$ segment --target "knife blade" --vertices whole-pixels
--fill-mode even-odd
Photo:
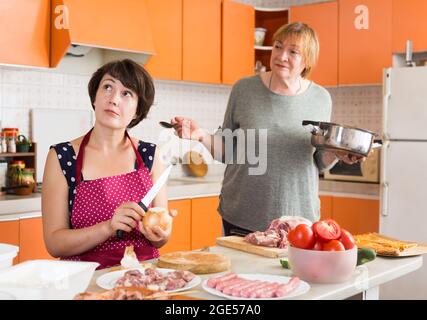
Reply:
[[[169,165],[167,168],[160,176],[152,187],[138,204],[146,213],[148,211],[148,207],[164,184],[167,180],[172,168],[172,165]],[[117,230],[116,235],[119,239],[123,238],[124,232],[123,230]]]

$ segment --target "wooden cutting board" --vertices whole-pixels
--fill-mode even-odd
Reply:
[[[286,249],[267,247],[254,245],[244,241],[244,237],[234,236],[229,236],[225,237],[221,237],[216,239],[216,243],[222,246],[231,248],[258,255],[271,258],[276,258],[283,257],[288,255],[288,250]]]
[[[216,273],[229,270],[231,264],[230,259],[223,255],[208,252],[192,251],[181,251],[179,252],[174,252],[165,254],[159,257],[157,264],[158,268],[165,268],[189,271],[196,274],[203,274]]]

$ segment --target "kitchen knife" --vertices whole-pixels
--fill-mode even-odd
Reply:
[[[144,197],[138,204],[146,213],[148,211],[148,207],[153,200],[157,194],[158,192],[167,180],[173,165],[169,165],[167,169],[160,176],[152,187]],[[123,230],[117,230],[116,235],[119,239],[123,238],[124,232]]]

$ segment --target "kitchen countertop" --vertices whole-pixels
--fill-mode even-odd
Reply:
[[[186,177],[168,180],[168,199],[172,200],[216,196],[220,194],[222,180],[222,176],[207,176],[202,178]],[[374,199],[378,199],[379,189],[379,184],[359,183],[320,180],[319,187],[319,195],[329,195],[346,197]],[[0,196],[0,215],[33,214],[39,213],[41,216],[41,193],[34,193],[27,196],[10,195]]]
[[[346,299],[365,292],[373,292],[374,296],[364,296],[367,298],[377,298],[378,291],[378,287],[382,284],[403,276],[421,267],[423,262],[422,256],[414,256],[416,257],[396,258],[391,258],[377,257],[375,260],[358,267],[350,280],[344,283],[336,284],[318,284],[310,283],[311,289],[306,293],[295,298],[297,299],[308,300],[333,299]],[[219,246],[210,247],[210,252],[223,254],[231,259],[231,271],[238,273],[257,273],[274,275],[289,276],[293,273],[289,270],[282,268],[278,259],[267,258]],[[192,297],[213,300],[221,300],[223,298],[210,294],[203,290],[201,284],[190,290],[199,290],[201,291],[188,295]],[[110,269],[103,269],[95,272],[93,277],[86,291],[99,292],[105,291],[96,285],[96,279],[101,275],[107,273]],[[208,275],[200,275],[202,282],[207,279],[212,277],[217,274],[212,274]]]

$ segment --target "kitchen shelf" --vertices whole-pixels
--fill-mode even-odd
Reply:
[[[33,152],[18,152],[14,153],[0,153],[0,158],[5,157],[34,157],[35,155],[35,153]]]
[[[273,47],[271,46],[260,46],[256,45],[254,46],[255,50],[258,50],[271,51]]]
[[[37,181],[37,164],[36,160],[37,154],[37,143],[33,142],[29,152],[6,153],[0,153],[0,159],[4,159],[9,163],[15,160],[22,160],[25,162],[26,168],[34,168],[34,180]],[[36,186],[35,184],[33,192],[36,192],[37,188],[37,184]]]

